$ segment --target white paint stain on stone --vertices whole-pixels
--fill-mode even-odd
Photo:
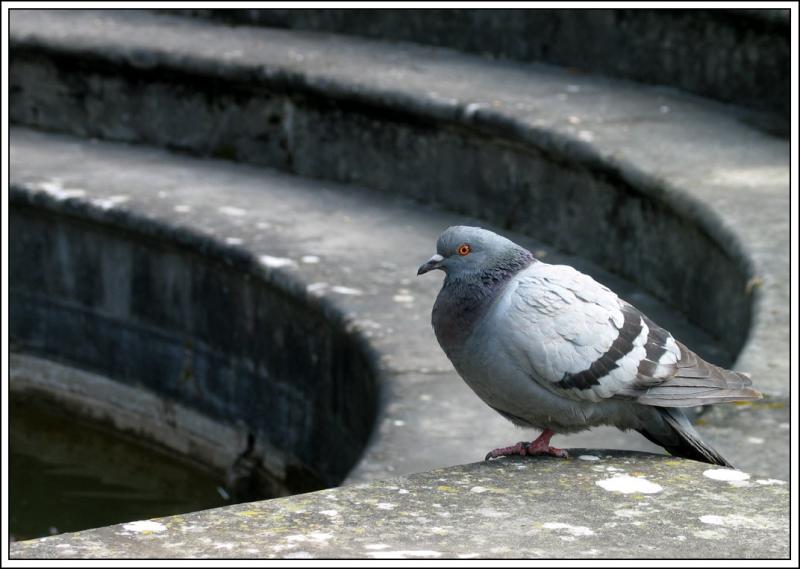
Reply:
[[[92,201],[93,204],[103,209],[110,209],[129,200],[129,196],[119,195],[115,195],[104,198],[97,199]]]
[[[577,457],[579,458],[578,459],[586,461],[596,461],[600,460],[600,458],[596,456],[592,455],[581,455]]]
[[[310,284],[306,286],[306,291],[311,294],[318,295],[323,294],[328,287],[328,283],[324,282],[315,282]]]
[[[265,266],[271,268],[278,268],[282,267],[293,266],[296,264],[293,260],[288,258],[276,257],[268,255],[261,255],[258,260]]]
[[[543,528],[563,532],[571,536],[578,537],[595,535],[593,531],[587,527],[583,526],[575,526],[568,524],[557,522],[548,522],[543,524]]]
[[[218,211],[223,214],[231,216],[243,216],[247,213],[244,209],[228,206],[223,206],[218,208]]]
[[[87,194],[84,190],[75,188],[73,189],[65,188],[59,179],[55,178],[51,180],[38,183],[37,187],[59,201],[72,198],[82,197]]]
[[[484,487],[480,486],[475,486],[471,488],[470,487],[470,492],[475,493],[483,493],[487,491],[488,489]]]
[[[756,444],[759,445],[764,443],[764,439],[759,437],[753,437],[751,436],[746,439],[748,443],[752,444]]]
[[[401,420],[394,420],[393,423],[394,426],[401,427],[406,425],[405,421]]]
[[[756,529],[763,526],[762,521],[737,514],[730,514],[725,516],[717,515],[704,515],[699,517],[700,521],[703,523],[711,525],[733,528],[747,528]]]
[[[320,261],[320,257],[313,255],[305,255],[301,257],[301,262],[307,264],[318,264]]]
[[[137,521],[124,524],[123,529],[127,531],[138,532],[159,532],[166,531],[167,527],[162,523],[149,520],[144,520],[142,521]]]
[[[215,543],[214,546],[215,549],[219,549],[230,550],[234,548],[234,543],[225,542],[223,543]]]
[[[747,480],[751,477],[749,474],[733,469],[708,469],[703,472],[704,476],[715,480],[731,482],[734,481],[742,481]]]
[[[471,117],[482,108],[487,105],[483,103],[474,102],[468,104],[465,108],[464,113],[466,117]]]
[[[595,484],[608,491],[617,492],[624,494],[642,493],[645,494],[653,494],[663,491],[663,486],[649,481],[644,478],[625,475],[619,475],[612,478],[596,481]]]
[[[398,294],[393,296],[393,301],[399,303],[412,303],[414,300],[414,296],[413,296],[409,294]]]
[[[765,485],[769,486],[774,485],[784,485],[788,483],[786,482],[781,480],[775,479],[757,479],[755,482],[760,485]]]
[[[383,510],[392,510],[396,508],[396,504],[384,502],[381,502],[377,504],[376,505],[377,508]]]
[[[332,287],[331,286],[331,291],[338,294],[347,295],[360,295],[364,293],[359,289],[337,285]]]
[[[400,494],[407,494],[410,492],[406,489],[399,489],[398,492]]]
[[[330,509],[332,510],[326,510],[320,511],[320,514],[330,517],[335,517],[339,515],[338,511],[334,509]]]

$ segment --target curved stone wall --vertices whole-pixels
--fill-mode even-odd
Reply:
[[[271,277],[249,257],[199,236],[125,215],[104,217],[90,206],[66,203],[12,191],[10,223],[10,332],[14,351],[41,356],[94,375],[88,379],[79,372],[68,372],[73,385],[48,391],[58,398],[58,391],[81,393],[86,407],[101,406],[116,398],[105,420],[118,424],[113,414],[138,414],[142,424],[129,420],[121,427],[147,439],[152,430],[144,423],[155,420],[174,424],[177,405],[192,413],[186,420],[202,440],[219,438],[215,430],[230,430],[228,473],[249,486],[249,496],[313,490],[340,483],[360,457],[378,411],[374,361],[369,347],[341,322],[341,315],[319,298],[307,298],[303,287]],[[164,403],[154,415],[147,410],[154,406],[136,399],[139,390]],[[94,376],[109,378],[123,386],[113,388]],[[179,441],[160,440],[163,445],[186,446]],[[225,459],[207,457],[218,468]]]

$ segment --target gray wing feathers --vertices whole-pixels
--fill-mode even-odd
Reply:
[[[689,407],[723,402],[760,399],[762,394],[748,387],[752,382],[745,374],[724,369],[704,361],[678,341],[681,357],[676,366],[675,374],[658,385],[647,388],[637,399],[639,403],[662,407]]]
[[[523,357],[519,357],[520,367],[529,369],[534,380],[568,398],[596,401],[612,398],[633,399],[642,404],[658,407],[687,407],[729,401],[758,399],[762,395],[747,387],[752,383],[746,375],[709,364],[674,339],[668,331],[658,326],[633,306],[623,301],[607,288],[570,267],[537,263],[520,275],[510,300],[507,314],[511,322],[505,337]]]
[[[644,315],[640,313],[643,320],[648,328],[648,335],[645,347],[645,357],[639,362],[635,384],[639,389],[663,383],[664,379],[673,376],[677,369],[676,365],[678,358],[674,352],[677,347],[676,343],[669,332],[654,323]],[[666,354],[668,360],[662,361]],[[673,352],[667,354],[671,347]]]

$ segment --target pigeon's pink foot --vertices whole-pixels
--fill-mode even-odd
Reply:
[[[485,460],[506,456],[520,455],[520,456],[545,454],[560,458],[567,458],[568,454],[565,450],[553,447],[549,443],[551,438],[555,433],[549,430],[545,430],[537,439],[530,443],[520,442],[513,446],[495,449],[486,454]]]

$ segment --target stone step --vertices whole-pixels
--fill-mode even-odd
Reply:
[[[684,312],[693,323],[720,338],[730,353],[741,353],[736,366],[752,373],[760,390],[781,398],[789,394],[789,264],[789,144],[747,124],[748,112],[661,89],[575,74],[552,67],[488,61],[441,49],[306,32],[226,26],[184,18],[131,11],[16,11],[11,14],[10,117],[14,123],[91,137],[153,144],[178,150],[271,166],[307,177],[350,183],[435,204],[550,243],[620,274]]]
[[[631,79],[647,83],[672,86],[707,97],[779,113],[788,120],[790,108],[790,11],[777,9],[748,10],[724,9],[705,10],[689,9],[666,10],[628,9],[430,9],[422,10],[376,9],[337,9],[305,10],[285,9],[201,9],[172,11],[234,24],[349,34],[389,41],[407,41],[452,48],[486,56],[552,64],[571,68],[578,72]]]
[[[650,454],[577,449],[575,458],[502,459],[488,463],[468,464],[414,475],[289,497],[119,525],[10,544],[11,558],[348,558],[383,559],[555,558],[788,559],[790,555],[789,490],[787,483],[691,461],[667,460]]]

